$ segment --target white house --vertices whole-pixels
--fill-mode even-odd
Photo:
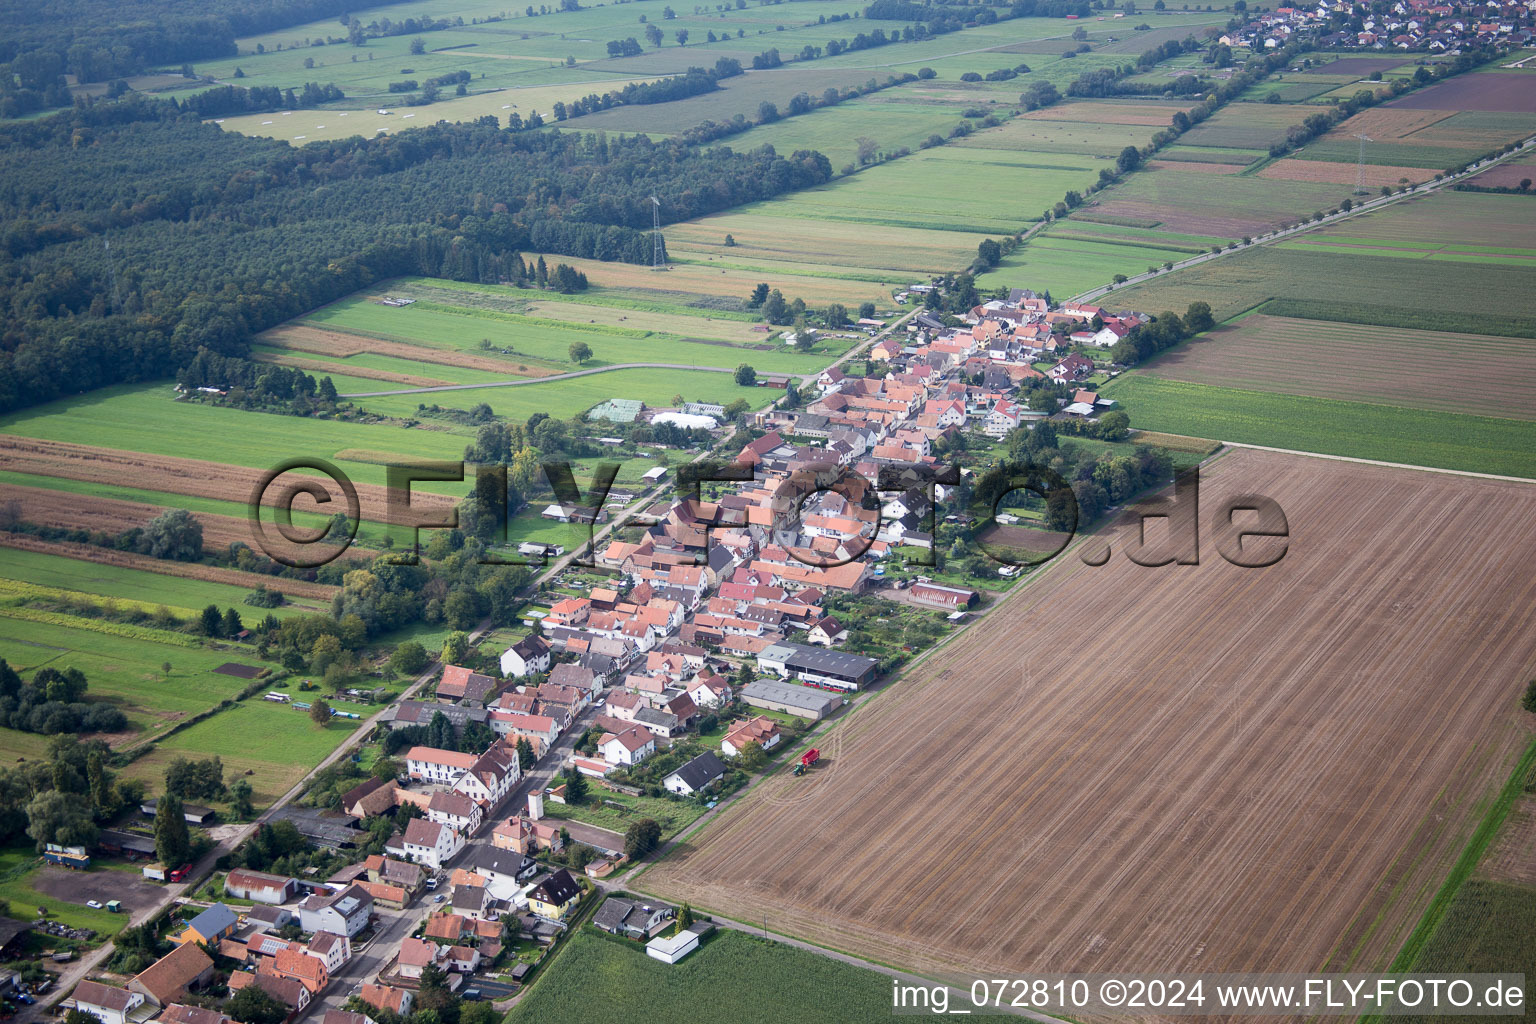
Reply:
[[[681,766],[663,780],[664,789],[679,795],[689,796],[702,790],[725,775],[726,765],[712,752],[706,751]]]
[[[451,786],[476,763],[476,755],[422,746],[411,747],[406,756],[407,772],[412,779],[425,782]]]
[[[322,931],[314,934],[303,950],[306,954],[315,957],[325,964],[328,975],[332,975],[351,958],[351,945],[349,936]]]
[[[676,936],[660,936],[647,943],[646,950],[649,956],[668,964],[674,964],[698,947],[698,934],[690,930],[686,930]]]
[[[645,727],[633,726],[617,734],[605,733],[598,743],[598,750],[605,761],[611,765],[630,765],[638,763],[655,752],[655,738]]]
[[[339,892],[327,895],[312,894],[299,904],[300,927],[305,931],[315,933],[324,931],[353,938],[367,925],[374,900],[364,889],[354,884]]]
[[[75,988],[74,999],[77,1009],[96,1016],[105,1024],[127,1024],[129,1014],[145,1002],[145,997],[139,993],[91,981],[83,981]]]
[[[464,839],[457,831],[448,825],[421,818],[413,818],[407,825],[402,844],[405,858],[436,870],[440,868],[463,848]]]
[[[503,652],[500,661],[503,677],[515,678],[548,671],[550,666],[550,648],[539,635],[531,634]]]
[[[431,797],[426,809],[426,818],[433,823],[444,824],[464,835],[472,834],[479,826],[483,820],[483,810],[476,801],[461,793],[436,792]]]
[[[717,707],[729,702],[732,695],[731,689],[724,677],[712,673],[707,675],[703,674],[696,676],[686,685],[686,691],[697,707]]]
[[[1020,405],[1010,401],[1004,400],[998,402],[989,413],[983,428],[985,434],[995,437],[1001,437],[1018,427],[1024,413]]]
[[[508,793],[521,776],[520,764],[514,747],[506,744],[504,740],[500,740],[474,760],[470,766],[453,784],[454,791],[465,795],[487,807],[492,807]]]

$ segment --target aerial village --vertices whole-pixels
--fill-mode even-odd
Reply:
[[[1020,288],[956,316],[920,309],[896,329],[874,320],[860,326],[876,339],[860,377],[835,367],[799,382],[800,395],[757,414],[732,455],[736,477],[629,510],[603,541],[586,546],[590,564],[563,569],[535,599],[522,635],[500,645],[484,641],[386,709],[362,749],[315,775],[305,796],[275,810],[197,893],[179,900],[164,944],[91,972],[66,1004],[110,1024],[157,1020],[186,1024],[228,1024],[228,999],[270,1003],[283,1022],[315,1017],[327,1024],[389,1024],[426,1005],[504,1005],[577,921],[645,945],[647,955],[670,964],[686,956],[716,924],[623,889],[624,876],[767,771],[824,771],[817,729],[872,693],[895,667],[979,615],[1018,572],[1003,564],[969,574],[943,571],[945,539],[970,518],[951,503],[973,468],[993,459],[1020,426],[1050,420],[1067,432],[1124,431],[1124,416],[1092,389],[1107,373],[1090,355],[1110,348],[1149,317],[1077,303],[1053,308],[1046,298]],[[543,517],[573,524],[573,551],[608,518],[603,508],[548,505]],[[154,858],[155,842],[125,832],[102,838],[128,857]],[[680,425],[723,431],[708,407],[694,407]],[[612,400],[599,411],[620,419],[643,414],[641,404]],[[185,867],[149,864],[145,876],[175,882]],[[207,825],[207,808],[183,805],[188,825]],[[645,480],[663,495],[670,470],[658,466]],[[917,303],[934,286],[916,283],[900,299]],[[562,555],[564,548],[523,544],[523,550]]]

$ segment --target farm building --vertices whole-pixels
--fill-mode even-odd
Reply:
[[[758,680],[743,686],[740,697],[749,705],[763,709],[777,711],[816,721],[826,718],[841,704],[841,697],[792,684],[765,680]]]
[[[959,609],[970,608],[980,599],[977,592],[969,589],[944,586],[920,579],[909,590],[912,602],[936,608]]]
[[[587,414],[589,420],[605,420],[618,423],[631,423],[636,421],[644,409],[644,403],[638,400],[616,398],[608,400],[590,409]]]
[[[212,823],[216,813],[214,809],[200,805],[185,803],[183,807],[183,815],[187,823],[202,826],[206,826]],[[145,800],[141,805],[141,812],[147,817],[154,818],[158,799]]]
[[[680,935],[658,937],[647,943],[646,949],[649,956],[668,964],[675,964],[698,947],[699,935],[691,930],[685,930]]]
[[[783,678],[795,677],[809,684],[845,690],[856,690],[873,681],[879,664],[874,658],[791,643],[777,643],[764,648],[757,656],[759,671],[775,673]]]
[[[242,869],[237,869],[229,872],[224,881],[225,892],[235,898],[273,905],[285,903],[297,895],[300,887],[297,880],[289,877]]]

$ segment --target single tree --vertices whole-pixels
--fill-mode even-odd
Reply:
[[[578,341],[573,343],[569,346],[568,353],[570,361],[579,365],[583,364],[590,360],[593,356],[592,349],[584,342]]]
[[[238,779],[229,789],[232,813],[238,818],[245,820],[254,816],[254,808],[252,800],[253,792],[250,782],[244,779]]]
[[[409,44],[409,52],[413,55],[422,55],[425,51],[425,47],[424,40],[420,37],[414,37]]]
[[[515,744],[515,748],[521,771],[526,773],[535,765],[537,760],[530,742],[526,737],[520,737]]]
[[[760,770],[766,762],[766,756],[760,743],[753,741],[748,741],[741,749],[738,756],[739,762],[744,769],[750,772]]]
[[[309,716],[312,722],[323,729],[330,722],[332,715],[330,706],[324,699],[316,698],[311,704],[309,711]]]
[[[281,1024],[289,1015],[289,1008],[254,983],[234,993],[224,1005],[223,1012],[243,1024]]]
[[[160,797],[157,804],[154,822],[154,834],[157,859],[168,868],[180,867],[189,860],[191,849],[190,836],[181,799],[173,793],[167,792]]]
[[[652,819],[647,818],[634,822],[625,832],[624,854],[632,861],[637,860],[653,851],[659,843],[661,835],[661,829],[658,823]]]
[[[565,794],[565,799],[568,804],[579,805],[585,802],[588,789],[586,777],[576,767],[568,767],[565,772],[564,777],[566,789]]]
[[[751,387],[755,385],[756,381],[756,373],[754,367],[744,363],[738,366],[734,373],[734,380],[737,385],[743,387]]]

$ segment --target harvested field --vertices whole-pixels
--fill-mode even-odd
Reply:
[[[1484,171],[1469,179],[1468,184],[1481,188],[1518,188],[1521,182],[1525,180],[1536,179],[1536,164],[1529,160],[1518,160],[1508,162]]]
[[[356,365],[284,355],[254,356],[256,361],[297,368],[313,374],[326,375],[343,375],[400,384],[409,387],[431,387],[451,384],[456,382],[435,378],[394,372]]]
[[[256,343],[320,355],[344,358],[366,352],[428,363],[494,372],[508,378],[548,376],[559,370],[529,366],[508,359],[430,347],[300,324],[289,324],[270,329],[256,337]],[[357,376],[366,376],[349,368],[345,372]]]
[[[1536,77],[1493,73],[1470,73],[1458,76],[1392,101],[1387,106],[1391,109],[1416,110],[1475,111],[1536,113]]]
[[[1433,109],[1407,109],[1392,104],[1368,109],[1357,114],[1348,120],[1350,133],[1337,129],[1329,133],[1345,140],[1353,137],[1351,133],[1358,132],[1368,135],[1378,143],[1388,143],[1402,141],[1412,134],[1451,116],[1452,111]]]
[[[1516,801],[1498,836],[1480,866],[1480,873],[1496,880],[1536,887],[1536,795],[1525,795]]]
[[[1288,158],[1277,161],[1258,172],[1258,177],[1282,180],[1352,184],[1357,182],[1358,164]],[[1395,186],[1404,180],[1416,186],[1434,176],[1429,169],[1366,164],[1364,170],[1364,183],[1367,188],[1378,188],[1388,185]],[[1194,165],[1181,164],[1185,169]]]
[[[1049,971],[1367,970],[1384,968],[1436,890],[1491,793],[1504,782],[1532,733],[1517,696],[1536,659],[1536,487],[1240,450],[1207,466],[1201,505],[1212,508],[1226,495],[1259,490],[1283,503],[1293,537],[1286,558],[1266,569],[1237,569],[1208,550],[1200,566],[1141,568],[1118,553],[1101,569],[1070,555],[990,614],[986,628],[965,633],[832,730],[819,745],[836,765],[803,778],[772,776],[640,879],[646,890],[864,956],[955,978]]]
[[[97,483],[119,483],[125,480],[155,481],[157,488],[168,492],[246,503],[264,472],[258,469],[196,460],[0,434],[0,456],[8,470]],[[377,523],[385,522],[387,487],[359,482],[357,488],[363,520]],[[451,497],[412,490],[412,504],[427,509],[442,509],[454,503]],[[296,511],[305,510],[308,498],[296,503]],[[249,527],[241,539],[249,541]]]
[[[150,556],[87,544],[68,542],[50,542],[24,534],[0,532],[0,546],[22,550],[61,555],[79,560],[152,572],[159,574],[244,587],[252,589],[261,585],[289,596],[329,601],[339,588],[322,584],[245,572],[239,570],[159,559]]]
[[[1150,375],[1179,381],[1454,412],[1474,412],[1481,415],[1536,420],[1536,354],[1529,340],[1251,315],[1162,354],[1145,369]],[[1443,366],[1448,362],[1479,366],[1476,398],[1444,387]],[[1318,372],[1326,365],[1349,367],[1348,373]]]
[[[169,509],[160,506],[117,499],[96,497],[55,490],[0,483],[0,503],[16,502],[24,521],[73,530],[99,531],[112,536],[143,525]],[[204,513],[194,513],[193,517],[201,525],[204,545],[211,549],[222,549],[237,541],[257,548],[252,526],[247,519]],[[275,530],[269,530],[269,555],[296,555],[304,550],[301,546],[289,550]],[[354,545],[348,549],[344,557],[371,557],[377,553]]]
[[[1194,104],[1117,103],[1090,101],[1078,101],[1057,104],[1021,115],[1022,120],[1067,121],[1095,124],[1141,125],[1168,127],[1175,112],[1192,108]]]
[[[1144,165],[1149,169],[1172,169],[1205,174],[1234,174],[1243,171],[1248,165],[1244,164],[1199,162],[1187,161],[1169,161],[1153,160]]]

